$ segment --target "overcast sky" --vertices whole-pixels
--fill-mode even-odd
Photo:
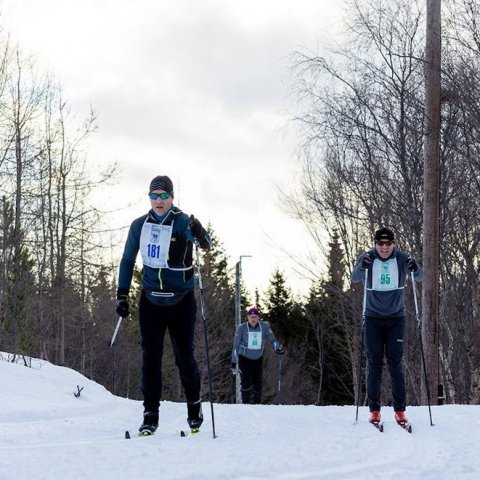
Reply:
[[[307,284],[292,272],[291,263],[281,249],[303,258],[313,248],[302,224],[289,218],[279,205],[278,188],[288,197],[295,173],[299,168],[295,153],[296,141],[294,132],[287,126],[294,99],[290,96],[289,55],[296,49],[316,51],[336,33],[342,13],[342,0],[80,0],[0,0],[3,24],[24,50],[35,54],[39,66],[56,75],[63,88],[65,98],[79,117],[86,116],[91,106],[98,115],[98,130],[89,141],[89,162],[94,166],[116,161],[120,164],[122,177],[118,187],[105,192],[105,205],[118,206],[118,214],[111,220],[112,226],[128,225],[150,207],[146,194],[151,178],[159,174],[169,175],[174,183],[177,204],[187,213],[193,213],[206,225],[209,221],[227,251],[232,267],[241,255],[253,255],[242,261],[244,283],[249,290],[264,290],[275,266],[283,269],[294,292],[304,290]]]

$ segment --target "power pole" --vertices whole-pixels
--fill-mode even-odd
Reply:
[[[440,169],[441,77],[441,0],[427,0],[426,50],[425,61],[425,128],[424,151],[424,193],[423,216],[423,265],[424,269],[423,280],[422,308],[423,312],[422,335],[424,343],[426,370],[428,374],[429,392],[435,396],[433,403],[437,403],[437,390],[439,382],[439,367],[438,363],[439,355],[438,327],[439,305],[439,260],[440,184]],[[426,404],[427,396],[426,383],[422,381],[422,403]]]
[[[242,258],[251,257],[251,255],[241,255],[238,262],[236,264],[236,272],[235,305],[235,332],[240,325],[242,317],[241,292],[241,273],[242,275],[241,264]],[[238,373],[236,376],[236,403],[241,403],[241,393],[240,376]]]

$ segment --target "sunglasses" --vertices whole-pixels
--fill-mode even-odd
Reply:
[[[381,246],[382,245],[390,246],[395,242],[388,240],[386,241],[377,241],[376,244]]]
[[[158,193],[152,192],[153,193],[149,193],[149,198],[152,200],[156,200],[159,198],[163,200],[169,199],[171,196],[171,194],[167,192]]]

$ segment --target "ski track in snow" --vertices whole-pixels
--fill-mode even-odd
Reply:
[[[480,461],[477,454],[480,441],[480,406],[451,405],[431,407],[435,426],[431,427],[427,407],[408,407],[407,414],[413,426],[413,434],[408,433],[395,424],[392,409],[388,407],[381,409],[385,430],[382,434],[368,424],[368,408],[360,407],[359,422],[354,425],[355,407],[282,406],[219,404],[214,405],[217,438],[213,439],[209,402],[202,403],[205,420],[200,435],[182,438],[179,431],[188,429],[185,403],[162,402],[159,429],[153,437],[139,438],[137,434],[142,414],[142,402],[115,397],[103,387],[72,370],[39,361],[33,361],[33,368],[0,360],[0,480],[25,480],[88,479],[117,480],[147,477],[180,480],[191,478],[198,480],[224,479],[241,480],[267,479],[330,480],[350,479],[361,480],[415,479],[428,480],[480,480]],[[74,397],[78,385],[84,387],[79,398]],[[126,430],[132,435],[130,441],[123,438]]]

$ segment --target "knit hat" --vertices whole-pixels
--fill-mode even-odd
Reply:
[[[256,307],[253,307],[248,309],[247,314],[249,316],[259,316],[260,312],[259,311]]]
[[[152,179],[150,183],[149,192],[150,193],[155,190],[164,190],[164,191],[169,193],[173,193],[173,184],[171,180],[168,176],[163,176],[159,175]]]
[[[376,241],[391,241],[393,242],[395,240],[393,231],[385,227],[383,227],[375,232],[374,239]]]

